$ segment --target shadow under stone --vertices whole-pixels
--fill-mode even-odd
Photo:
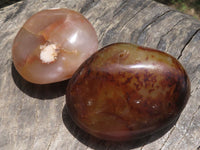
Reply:
[[[52,99],[65,95],[66,91],[66,86],[67,88],[68,82],[70,80],[67,80],[60,82],[50,84],[46,84],[42,85],[36,84],[31,83],[22,78],[20,74],[19,74],[15,68],[13,62],[12,65],[11,70],[13,79],[16,85],[21,91],[30,96],[34,98],[37,98],[43,100],[48,100]]]
[[[92,136],[87,133],[81,129],[75,124],[71,118],[68,113],[67,106],[65,105],[63,109],[62,114],[63,121],[68,131],[79,141],[85,145],[96,150],[106,150],[104,149],[114,150],[118,149],[123,150],[127,150],[143,146],[156,140],[163,136],[163,135],[173,127],[176,122],[177,122],[178,118],[168,126],[155,133],[152,135],[150,135],[141,139],[133,140],[126,142],[121,142],[105,141]]]

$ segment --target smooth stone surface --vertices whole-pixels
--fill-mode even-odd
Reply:
[[[83,63],[71,78],[66,91],[66,101],[70,116],[77,124],[81,128],[93,135],[101,139],[115,141],[123,141],[141,139],[150,135],[156,135],[161,129],[169,127],[179,116],[186,104],[190,94],[190,81],[182,65],[173,57],[163,52],[156,50],[137,46],[132,44],[124,43],[116,43],[103,48],[91,56],[87,61]]]
[[[97,51],[98,46],[98,42],[96,33],[93,27],[90,23],[84,16],[74,10],[64,9],[54,9],[44,10],[37,13],[30,17],[25,23],[16,36],[13,43],[12,54],[13,62],[18,72],[21,74],[23,78],[30,82],[38,84],[44,84],[53,83],[69,79],[81,64],[85,60]]]

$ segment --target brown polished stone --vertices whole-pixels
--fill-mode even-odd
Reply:
[[[190,92],[190,81],[182,65],[173,57],[163,52],[130,44],[122,43],[116,43],[101,49],[81,65],[71,79],[67,89],[67,95],[66,97],[68,110],[70,115],[77,125],[89,133],[99,138],[107,140],[121,141],[135,139],[139,139],[152,134],[168,126],[178,118],[188,99]]]

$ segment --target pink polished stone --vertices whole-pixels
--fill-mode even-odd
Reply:
[[[98,41],[96,33],[94,29],[88,20],[84,16],[77,12],[71,10],[65,9],[54,9],[50,10],[44,10],[35,14],[29,19],[25,23],[21,29],[18,33],[14,41],[13,46],[12,52],[14,65],[21,76],[30,82],[40,84],[44,84],[57,82],[71,78],[73,74],[83,61],[93,54],[97,50],[98,46]]]

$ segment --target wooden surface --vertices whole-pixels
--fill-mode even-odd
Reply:
[[[0,150],[88,150],[92,149],[103,150],[107,149],[118,150],[136,149],[137,150],[200,150],[200,59],[200,22],[191,17],[172,10],[165,6],[150,0],[56,0],[52,1],[42,0],[29,0],[22,1],[0,9]],[[170,129],[164,136],[154,141],[150,138],[140,144],[132,142],[122,143],[116,143],[101,141],[90,136],[79,129],[70,119],[66,112],[65,106],[65,89],[67,85],[67,81],[51,85],[37,85],[31,84],[22,79],[13,66],[11,52],[12,43],[15,36],[27,18],[35,13],[43,9],[54,8],[60,8],[62,7],[69,8],[80,12],[87,17],[93,25],[97,32],[99,40],[99,48],[108,44],[116,42],[129,42],[158,49],[166,52],[177,58],[183,65],[187,71],[191,81],[191,96],[186,107],[175,126]]]

